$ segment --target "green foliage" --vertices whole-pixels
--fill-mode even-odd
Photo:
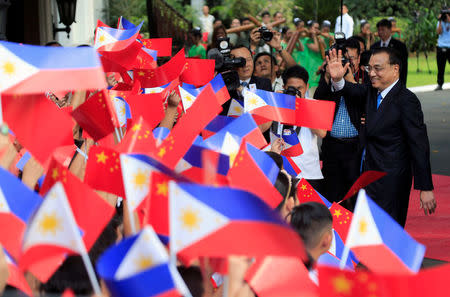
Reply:
[[[164,0],[185,18],[193,23],[194,26],[198,26],[199,24],[196,13],[194,8],[193,8],[189,5],[185,5],[183,0]]]
[[[415,52],[419,51],[425,53],[432,50],[435,47],[437,38],[436,30],[437,20],[437,16],[434,11],[424,7],[421,7],[413,21],[411,21],[406,31],[406,43],[410,51]]]
[[[296,7],[300,7],[302,10],[294,10],[295,17],[299,17],[306,22],[309,20],[314,19],[320,23],[324,20],[329,20],[332,24],[332,32],[334,29],[336,19],[340,13],[340,0],[295,0]]]
[[[144,34],[144,36],[148,36],[148,28],[147,5],[146,0],[126,0],[128,1],[120,0],[109,0],[109,13],[108,26],[116,27],[119,17],[122,16],[133,23],[138,24],[144,20],[144,23],[141,30],[141,34]]]

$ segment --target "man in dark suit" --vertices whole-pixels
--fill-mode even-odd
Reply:
[[[420,103],[416,95],[407,89],[399,80],[401,69],[401,61],[394,49],[382,47],[374,50],[369,62],[369,74],[372,86],[359,85],[344,81],[343,77],[350,64],[343,66],[341,62],[341,54],[333,50],[327,58],[328,66],[334,90],[341,91],[344,97],[351,100],[365,102],[366,116],[365,124],[361,130],[362,142],[364,147],[363,160],[363,171],[374,170],[387,172],[386,176],[365,188],[369,196],[401,225],[405,226],[412,179],[414,175],[414,188],[420,190],[420,204],[426,214],[435,212],[436,202],[434,196],[430,162],[429,143]]]
[[[255,88],[267,91],[272,91],[272,85],[270,79],[253,76],[254,66],[252,54],[248,48],[243,46],[239,46],[232,49],[230,53],[231,57],[236,58],[240,57],[245,59],[246,63],[244,67],[240,67],[236,69],[238,74],[241,86],[239,90],[230,92],[231,98],[238,99],[243,106],[241,98],[240,91],[241,88],[246,88],[251,89]],[[273,121],[262,124],[259,127],[262,133],[264,133],[266,140],[270,141],[269,129]],[[222,115],[227,115],[228,111],[230,107],[231,99],[221,106],[223,107]]]
[[[406,45],[402,42],[392,37],[392,22],[386,19],[382,19],[377,23],[377,27],[378,33],[380,40],[372,45],[371,49],[383,47],[388,47],[397,50],[401,60],[402,65],[401,66],[400,79],[406,87],[407,78],[408,64],[408,51]]]

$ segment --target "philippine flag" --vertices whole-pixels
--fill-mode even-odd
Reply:
[[[100,52],[105,51],[119,51],[123,50],[135,42],[143,23],[142,21],[141,24],[130,29],[116,29],[108,27],[97,27],[94,44],[94,48]]]
[[[206,139],[218,132],[234,120],[234,118],[226,116],[218,115],[206,126],[202,132],[202,135],[204,139]]]
[[[283,135],[276,134],[271,131],[270,136],[271,142],[273,143],[277,138],[281,138],[284,140],[285,146],[282,152],[281,151],[281,155],[288,157],[295,157],[301,155],[303,152],[303,150],[296,132],[293,128],[289,128],[291,129],[283,129],[282,134]]]
[[[397,223],[373,201],[368,197],[364,190],[360,190],[349,232],[346,241],[346,246],[352,250],[361,262],[374,272],[378,273],[409,274],[417,273],[420,268],[425,252],[425,246],[417,242]]]
[[[98,89],[103,89],[107,87],[102,66],[97,53],[93,48],[87,47],[75,48],[49,47],[29,45],[25,45],[4,41],[0,41],[0,82],[0,92],[7,94],[21,94],[44,93],[49,90],[53,92],[65,92],[75,90]]]
[[[20,270],[16,263],[10,256],[4,248],[3,251],[6,259],[7,267],[8,265],[9,276],[7,280],[7,284],[16,288],[27,294],[28,296],[32,296],[32,291],[28,284],[28,283],[24,276],[22,271],[20,271]]]
[[[0,242],[9,253],[17,260],[21,252],[21,240],[25,231],[27,222],[38,207],[42,201],[42,198],[23,184],[19,179],[0,167],[0,226],[5,226],[0,234]]]
[[[264,119],[260,122],[268,121],[276,121],[285,124],[295,125],[295,97],[290,95],[265,91],[257,89],[254,91],[244,89],[242,94],[244,98],[244,112],[248,112],[257,117],[258,122],[260,117]]]
[[[183,107],[185,112],[190,108],[195,101],[200,92],[200,90],[198,89],[193,89],[189,88],[185,89],[183,87],[179,86],[179,91],[182,102]]]
[[[192,184],[178,184],[174,182],[169,182],[169,213],[170,245],[171,255],[177,255],[184,263],[189,263],[200,256],[221,258],[231,255],[243,255],[253,257],[261,257],[269,255],[274,255],[292,257],[304,259],[305,253],[301,240],[289,226],[285,224],[278,215],[259,198],[250,193],[226,187],[211,187]]]
[[[230,99],[230,96],[227,89],[222,76],[221,74],[218,74],[208,83],[204,86],[197,89],[200,93],[207,85],[210,85],[212,88],[220,104],[223,104]],[[183,86],[186,89],[195,89],[195,86],[184,83]]]
[[[100,258],[97,263],[97,270],[99,274],[105,282],[110,292],[113,297],[128,296],[140,297],[159,296],[189,296],[190,294],[184,282],[175,267],[170,264],[168,255],[164,247],[153,230],[150,226],[145,226],[139,234],[133,236],[125,239],[115,246],[108,249]]]

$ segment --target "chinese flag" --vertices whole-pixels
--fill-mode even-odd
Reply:
[[[131,68],[146,69],[152,69],[157,67],[157,63],[152,56],[141,48],[141,49],[135,59],[134,64]]]
[[[333,203],[330,209],[329,209],[333,217],[333,227],[336,231],[341,237],[344,243],[346,240],[353,215],[352,213],[340,205],[334,202]]]
[[[135,41],[124,49],[117,51],[99,51],[100,54],[107,59],[127,69],[131,69],[135,65],[140,54],[142,50],[142,45],[139,41]],[[142,55],[141,58],[142,60]]]
[[[296,126],[312,128],[313,129],[322,129],[331,131],[334,116],[335,106],[335,102],[331,101],[319,100],[315,100],[300,98],[296,98],[295,123]]]
[[[43,95],[2,95],[2,103],[4,119],[16,136],[19,142],[43,165],[50,156],[55,148],[73,144],[73,136],[72,129],[74,125],[73,120],[65,111],[60,109]]]
[[[211,86],[206,86],[198,96],[196,100],[186,114],[182,116],[169,135],[161,144],[155,157],[159,158],[163,164],[172,169],[174,169],[179,160],[181,160],[196,138],[204,128],[222,109],[213,91]]]
[[[244,190],[252,193],[268,204],[272,208],[276,208],[281,203],[283,199],[281,195],[263,172],[247,150],[247,143],[243,141],[234,161],[233,165],[228,172],[227,177],[228,177],[230,186],[236,188]]]
[[[132,126],[128,131],[123,140],[119,143],[115,149],[116,151],[126,153],[135,153],[150,154],[154,152],[156,148],[156,142],[152,132],[152,128],[140,117]]]
[[[121,197],[125,197],[119,153],[114,150],[113,149],[99,146],[93,146],[90,150],[86,170],[84,182],[92,187],[92,188],[110,193],[115,194]]]
[[[157,52],[158,57],[172,56],[172,38],[153,38],[149,39],[141,39],[142,42],[145,47],[149,49],[156,50]]]
[[[104,56],[100,56],[100,58],[103,68],[105,72],[117,72],[122,73],[127,71],[127,68],[126,68],[111,60]]]
[[[52,186],[58,181],[62,183],[66,193],[76,221],[82,232],[82,237],[88,251],[93,245],[114,214],[115,208],[106,201],[74,175],[66,168],[53,158],[48,170],[42,187],[40,191],[40,195],[45,195]],[[46,282],[48,279],[66,258],[66,252],[62,252],[51,257],[43,263],[40,263],[31,267],[30,271],[38,277],[41,281]]]
[[[105,90],[103,90],[94,95],[72,112],[72,116],[83,129],[96,141],[110,134],[114,131],[115,127],[119,127],[118,119],[111,100]]]
[[[171,82],[179,76],[183,70],[185,66],[186,60],[185,56],[184,49],[182,49],[170,60],[162,66],[152,69],[133,69],[134,78],[142,83],[140,85],[144,88],[158,87],[167,84]]]
[[[214,78],[215,66],[215,60],[205,59],[186,59],[186,62],[184,70],[180,76],[180,81],[185,83],[192,84],[198,87],[205,85],[209,82]]]
[[[150,189],[149,194],[141,204],[138,209],[138,213],[143,213],[143,225],[148,224],[152,225],[156,233],[163,236],[169,236],[169,225],[168,194],[168,182],[173,179],[162,173],[153,171],[150,177]]]
[[[352,186],[348,192],[341,201],[341,202],[351,197],[359,192],[359,190],[363,188],[377,180],[383,177],[387,174],[386,172],[374,171],[366,171],[360,176]]]
[[[320,197],[315,190],[306,180],[306,179],[302,178],[298,184],[297,187],[297,196],[300,203],[311,202],[317,202],[323,204],[324,204],[323,200]]]
[[[133,118],[137,119],[141,116],[147,123],[151,130],[158,125],[164,117],[165,114],[163,106],[164,97],[162,97],[161,93],[151,93],[153,94],[148,94],[132,95],[128,96],[126,100],[130,107]]]

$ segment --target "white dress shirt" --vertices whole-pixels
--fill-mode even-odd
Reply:
[[[390,36],[386,41],[382,41],[381,39],[380,44],[380,46],[383,47],[388,47],[389,44],[392,38],[392,36]]]
[[[338,32],[342,32],[344,33],[346,38],[348,38],[352,36],[353,34],[354,22],[352,17],[347,13],[343,15],[342,30],[341,28],[341,24],[340,20],[341,16],[338,16],[336,20],[335,33]]]

